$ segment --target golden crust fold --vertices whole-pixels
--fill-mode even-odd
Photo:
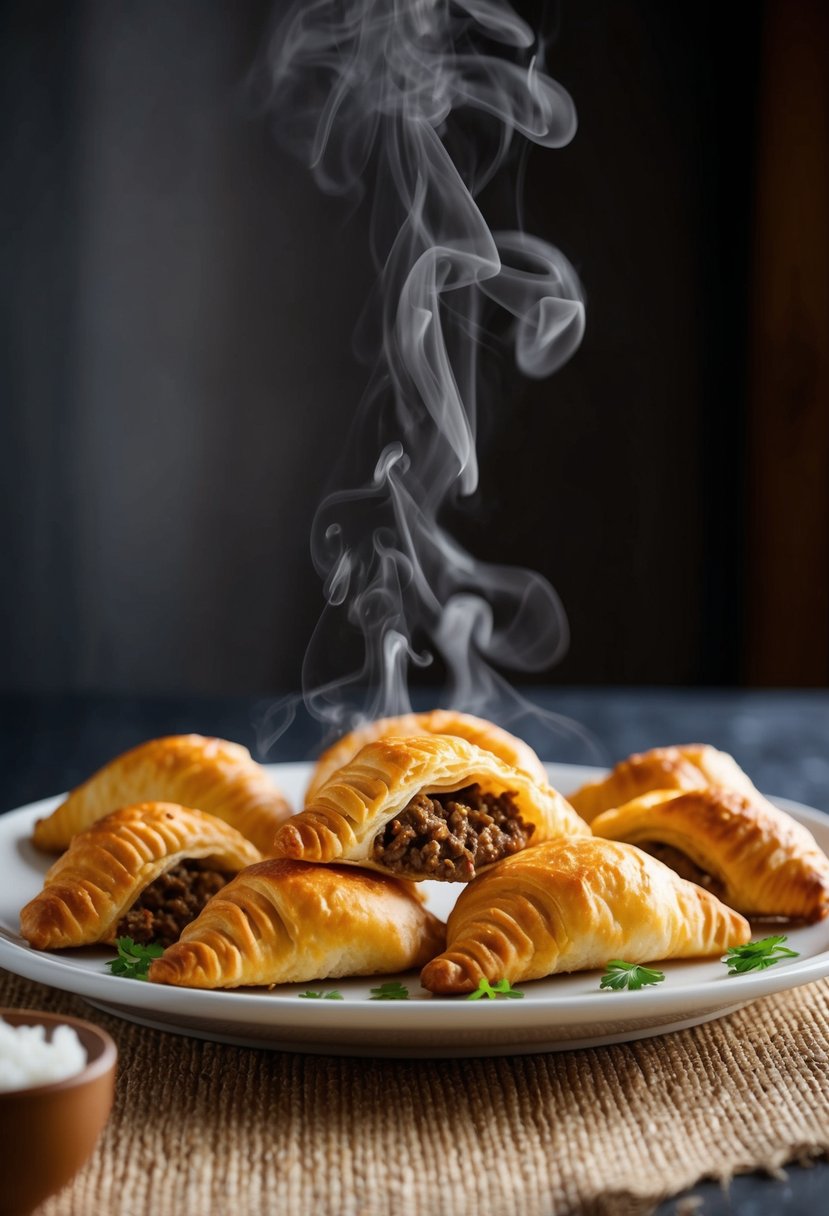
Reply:
[[[544,765],[528,744],[490,721],[468,714],[447,710],[433,710],[379,719],[368,723],[348,733],[324,752],[317,761],[309,783],[306,795],[306,805],[313,802],[318,791],[329,779],[335,771],[351,761],[366,744],[388,737],[412,737],[436,734],[461,738],[495,755],[506,764],[522,771],[538,783],[547,785],[548,779]]]
[[[407,738],[383,738],[364,746],[351,762],[335,772],[317,793],[312,803],[278,830],[272,852],[277,857],[326,863],[342,860],[381,870],[371,859],[372,844],[379,831],[419,793],[434,794],[453,792],[471,784],[479,784],[485,792],[513,792],[515,804],[525,823],[534,825],[533,844],[556,836],[587,834],[589,829],[560,794],[547,785],[537,785],[527,774],[506,764],[495,755],[457,737],[432,735]],[[410,874],[413,879],[429,876]]]
[[[52,814],[36,823],[33,835],[35,846],[46,851],[59,851],[68,847],[72,837],[112,810],[142,801],[167,801],[203,810],[227,822],[255,845],[266,856],[278,828],[291,813],[291,808],[263,768],[254,761],[245,747],[224,740],[191,734],[150,740],[111,761],[71,793]]]
[[[351,867],[313,865],[301,862],[267,860],[247,869],[214,896],[197,919],[184,929],[180,939],[149,967],[150,981],[195,988],[233,988],[245,985],[267,985],[351,976],[390,974],[421,966],[444,946],[444,925],[424,907],[411,884]]]
[[[656,843],[679,851],[714,880],[716,893],[729,905],[749,917],[782,917],[813,922],[829,913],[829,860],[806,828],[757,793],[751,796],[717,786],[683,793],[670,790],[651,792],[594,818],[592,828],[596,835],[645,847]]]
[[[428,990],[445,995],[473,992],[483,977],[493,983],[505,978],[513,984],[559,973],[599,968],[615,957],[638,964],[670,958],[710,957],[750,940],[748,921],[701,888],[678,877],[672,870],[633,846],[593,837],[552,841],[506,858],[464,888],[447,923],[447,949],[424,967],[420,980]]]
[[[43,890],[20,911],[21,935],[37,949],[57,949],[113,941],[118,922],[151,883],[183,860],[203,860],[210,868],[233,873],[260,860],[260,853],[249,841],[223,821],[202,811],[160,801],[126,807],[107,815],[73,838],[69,848],[54,864],[45,876]]]
[[[634,754],[617,764],[606,778],[586,784],[567,796],[572,806],[589,823],[599,814],[654,790],[693,790],[712,785],[725,786],[749,796],[758,794],[752,782],[731,756],[708,745],[691,744],[658,748]]]

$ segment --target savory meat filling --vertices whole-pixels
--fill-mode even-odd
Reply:
[[[118,923],[115,937],[126,936],[141,944],[158,943],[166,947],[176,942],[185,926],[197,917],[212,896],[234,876],[201,867],[197,861],[184,861],[163,874],[147,887]]]
[[[390,821],[374,841],[372,859],[392,872],[421,875],[435,880],[466,881],[474,877],[476,869],[523,849],[534,831],[534,826],[523,821],[518,811],[513,792],[498,794],[483,792],[478,784],[446,794],[417,795],[400,814]]]
[[[688,855],[672,846],[658,842],[643,842],[639,847],[645,852],[659,860],[682,877],[706,889],[719,898],[723,896],[725,889],[723,883],[713,875],[699,867]]]

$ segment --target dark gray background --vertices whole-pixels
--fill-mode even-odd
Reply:
[[[2,6],[4,165],[0,254],[3,313],[0,377],[0,690],[249,693],[297,686],[302,653],[323,601],[308,555],[309,526],[363,386],[363,370],[351,359],[351,328],[371,281],[362,217],[319,193],[305,169],[278,150],[267,121],[252,111],[243,83],[264,32],[269,6],[256,0],[116,0],[68,5],[12,0]],[[551,678],[565,682],[738,682],[741,677],[741,490],[746,293],[757,52],[762,7],[625,0],[568,1],[556,9],[520,5],[530,18],[558,25],[549,68],[573,93],[582,125],[566,151],[532,151],[527,174],[526,228],[555,241],[577,265],[588,296],[588,336],[573,362],[549,382],[524,383],[507,364],[493,381],[481,491],[458,531],[477,556],[539,568],[556,585],[571,619],[572,650]]]

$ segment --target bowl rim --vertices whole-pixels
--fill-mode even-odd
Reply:
[[[77,1030],[82,1030],[97,1040],[101,1050],[80,1071],[57,1081],[11,1089],[0,1090],[0,1102],[13,1097],[45,1095],[88,1084],[113,1071],[119,1056],[115,1042],[106,1030],[94,1023],[76,1016],[20,1007],[0,1007],[0,1016],[3,1020],[14,1019],[14,1024],[42,1025],[48,1028],[60,1025],[68,1025]]]

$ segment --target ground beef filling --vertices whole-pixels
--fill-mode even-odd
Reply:
[[[447,881],[465,881],[474,877],[476,869],[520,850],[526,846],[535,828],[523,822],[515,803],[513,793],[486,793],[476,784],[448,794],[417,795],[399,815],[392,820],[373,842],[373,860],[388,870],[403,874],[418,874],[431,879]]]
[[[232,875],[201,867],[197,861],[184,861],[163,874],[145,889],[141,896],[118,923],[115,936],[128,936],[140,944],[158,943],[166,947],[177,941],[182,931],[202,910],[210,898],[228,882]]]
[[[721,881],[714,876],[697,865],[688,855],[672,846],[657,842],[645,842],[640,845],[641,849],[662,862],[684,879],[691,881],[721,898],[725,889]]]

